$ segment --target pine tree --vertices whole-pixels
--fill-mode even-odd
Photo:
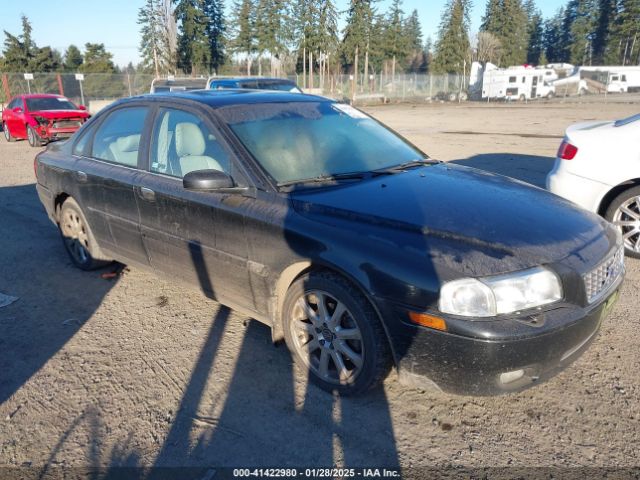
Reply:
[[[403,61],[408,54],[411,47],[404,25],[404,13],[401,7],[402,3],[401,0],[394,0],[387,15],[386,28],[384,34],[384,52],[386,57],[391,59],[391,72],[392,78],[395,78],[396,68],[397,61]]]
[[[204,5],[203,0],[177,0],[175,15],[177,20],[179,32],[178,37],[178,67],[188,74],[195,74],[208,72],[211,61],[211,54],[209,42],[207,35],[208,18],[204,12]]]
[[[246,56],[247,66],[247,76],[251,73],[252,56],[255,52],[256,48],[256,41],[254,32],[255,18],[254,5],[252,0],[237,0],[233,7],[230,23],[233,27],[230,45],[232,52]]]
[[[22,32],[19,36],[15,36],[4,30],[5,40],[5,47],[3,52],[4,56],[2,67],[3,71],[16,72],[25,72],[29,70],[29,66],[35,54],[37,48],[31,37],[32,29],[31,25],[27,17],[23,15],[21,18],[22,26]]]
[[[352,67],[354,72],[358,63],[358,57],[362,54],[369,55],[372,38],[372,31],[374,24],[374,17],[375,13],[370,0],[351,0],[347,15],[346,24],[343,33],[343,39],[341,47],[343,60],[343,66],[346,68]]]
[[[612,36],[610,42],[611,58],[623,65],[640,65],[640,0],[619,0],[619,4]]]
[[[168,14],[165,0],[145,0],[145,4],[139,9],[138,16],[138,24],[141,25],[141,40],[139,49],[142,57],[141,65],[144,70],[153,71],[156,76],[173,71],[175,64],[175,57],[172,50],[169,27],[167,17]]]
[[[499,63],[503,66],[508,66],[521,64],[526,61],[529,40],[528,31],[529,18],[527,8],[522,4],[521,0],[489,0],[486,12],[482,22],[481,31],[489,32],[499,39],[501,46],[501,57]],[[531,4],[528,4],[528,8],[531,8]]]
[[[462,73],[465,67],[465,64],[469,62],[470,44],[468,34],[470,2],[467,0],[449,0],[445,8],[440,25],[433,63],[433,68],[436,73]]]
[[[82,64],[84,60],[81,52],[76,46],[72,44],[67,49],[64,55],[64,61],[63,66],[65,71],[72,72],[77,72]]]
[[[529,24],[528,31],[527,63],[533,65],[542,65],[541,59],[544,49],[544,24],[542,16],[540,12],[536,12],[531,19]]]
[[[608,51],[609,41],[614,24],[616,9],[616,0],[599,0],[598,5],[598,15],[593,40],[593,51],[594,63],[601,65],[605,63],[609,52]]]
[[[423,48],[423,42],[422,31],[417,10],[414,9],[410,16],[406,19],[404,30],[404,34],[408,47],[408,63],[406,67],[410,72],[424,72],[426,68],[426,55]]]
[[[113,55],[106,51],[104,44],[90,43],[85,43],[84,63],[81,65],[80,70],[85,73],[116,73],[117,71],[116,67],[113,62]]]
[[[564,27],[565,9],[561,7],[556,14],[545,22],[544,45],[544,52],[549,63],[560,63],[567,62],[566,51],[567,49],[563,41],[564,37],[563,33]]]
[[[208,20],[205,30],[209,46],[209,70],[216,72],[224,62],[224,43],[225,23],[224,18],[223,5],[221,0],[204,0],[204,13]]]
[[[592,57],[592,44],[596,27],[596,12],[597,6],[593,0],[570,0],[565,11],[564,29],[565,33],[563,40],[565,55],[570,63],[579,65],[590,64]]]

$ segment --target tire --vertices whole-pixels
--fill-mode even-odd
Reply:
[[[27,125],[27,138],[28,142],[31,147],[39,147],[41,146],[41,142],[37,134],[33,128],[29,125]]]
[[[74,265],[79,268],[86,271],[97,269],[111,263],[102,253],[78,204],[73,198],[70,197],[65,200],[60,209],[59,218],[59,228],[65,248]]]
[[[523,94],[519,96],[519,101],[521,102],[525,102],[526,100],[526,96]]]
[[[3,124],[3,131],[5,139],[8,142],[13,142],[14,140],[6,124],[4,122]]]
[[[636,258],[640,258],[640,187],[633,187],[623,192],[614,199],[609,206],[605,214],[605,218],[616,226],[623,236],[625,255]]]
[[[378,315],[361,291],[341,276],[328,271],[308,273],[296,280],[288,290],[285,298],[282,319],[286,343],[298,365],[306,369],[310,380],[324,390],[345,396],[361,394],[380,385],[389,372],[392,364],[392,357],[388,341]],[[334,318],[338,309],[339,318]]]
[[[555,96],[556,95],[552,92],[549,92],[546,97],[549,100],[553,99]]]

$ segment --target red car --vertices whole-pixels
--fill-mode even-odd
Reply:
[[[77,106],[65,97],[59,95],[45,94],[30,94],[15,96],[2,111],[2,127],[6,139],[9,143],[14,139],[27,139],[30,145],[35,147],[51,141],[67,138],[77,131],[80,127],[90,116],[85,106]]]

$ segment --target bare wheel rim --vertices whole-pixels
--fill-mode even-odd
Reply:
[[[309,290],[298,298],[292,310],[289,326],[295,349],[299,356],[313,373],[324,381],[337,385],[349,385],[356,381],[364,365],[365,353],[362,334],[353,316],[346,306],[331,294],[320,290]]]
[[[69,251],[75,260],[82,264],[86,263],[89,257],[89,242],[88,233],[85,225],[80,216],[76,211],[69,209],[64,214],[61,228],[66,245]]]
[[[623,202],[614,213],[612,223],[618,228],[622,235],[625,248],[630,251],[640,254],[640,196],[635,196]]]
[[[31,146],[35,145],[35,136],[33,130],[34,129],[28,128],[28,132],[29,142]]]

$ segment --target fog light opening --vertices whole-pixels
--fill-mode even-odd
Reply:
[[[507,372],[500,374],[500,382],[503,384],[507,384],[512,383],[520,379],[524,376],[525,372],[523,369]]]

